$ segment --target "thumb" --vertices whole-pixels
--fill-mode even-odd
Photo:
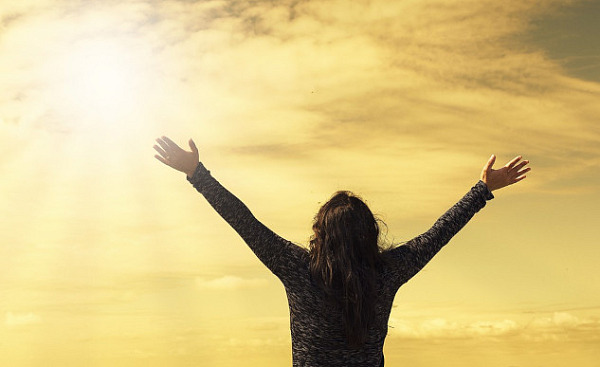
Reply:
[[[496,157],[493,153],[492,155],[486,164],[483,170],[487,172],[491,170],[494,163],[495,163]]]
[[[197,153],[198,153],[198,150],[193,140],[191,138],[189,141],[189,145],[192,151],[192,152]]]

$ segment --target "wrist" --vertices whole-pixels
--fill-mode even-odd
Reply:
[[[497,188],[493,186],[484,178],[485,179],[481,179],[481,180],[487,187],[490,192],[491,192],[497,189]]]
[[[188,178],[191,178],[194,174],[199,165],[199,162],[192,167],[189,167],[188,169],[183,172],[186,173],[186,174]]]

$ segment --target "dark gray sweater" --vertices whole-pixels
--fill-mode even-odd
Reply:
[[[378,270],[376,313],[375,321],[369,330],[366,344],[360,349],[348,348],[341,310],[333,308],[321,289],[311,281],[308,265],[309,259],[307,250],[280,237],[256,219],[245,205],[211,176],[209,171],[200,163],[189,180],[223,218],[242,238],[265,266],[279,278],[285,287],[289,305],[293,361],[293,367],[379,366],[383,365],[383,345],[387,333],[389,317],[394,297],[398,289],[426,265],[431,259],[493,196],[486,185],[481,180],[459,201],[435,222],[431,229],[402,245],[383,252],[384,264]]]

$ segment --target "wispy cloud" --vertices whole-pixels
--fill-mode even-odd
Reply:
[[[300,165],[315,163],[319,157],[333,157],[359,149],[367,155],[375,149],[398,160],[409,159],[415,151],[432,150],[477,155],[495,153],[508,155],[526,151],[541,167],[560,165],[566,155],[577,155],[578,159],[568,166],[569,174],[582,174],[599,153],[596,142],[599,137],[595,122],[600,112],[594,103],[600,92],[598,85],[567,77],[557,63],[545,56],[544,50],[521,41],[520,36],[528,31],[532,18],[556,10],[560,2],[516,2],[503,3],[415,2],[388,5],[378,2],[348,4],[313,1],[292,6],[258,2],[210,11],[220,16],[182,36],[186,40],[163,49],[163,56],[178,55],[182,58],[173,72],[186,74],[186,88],[203,84],[211,93],[195,92],[199,102],[211,106],[210,118],[228,123],[208,129],[199,128],[211,143],[238,155],[256,155],[264,159],[292,158]],[[198,7],[186,14],[184,24],[190,24],[208,10]],[[555,170],[542,170],[538,174],[545,182],[556,182]],[[400,148],[407,142],[415,149],[408,151]],[[424,160],[423,167],[434,162]]]
[[[418,323],[408,320],[390,319],[390,335],[405,338],[415,338],[419,339],[438,338],[456,338],[492,336],[504,335],[513,332],[518,328],[518,324],[514,321],[510,320],[488,321],[480,321],[468,323],[463,323],[452,321],[442,318],[429,319]]]
[[[600,93],[599,86],[566,77],[559,66],[541,50],[519,40],[528,30],[532,19],[565,3],[553,0],[542,4],[530,1],[490,2],[409,2],[394,4],[383,2],[356,2],[351,6],[339,1],[271,2],[166,2],[152,6],[144,2],[111,3],[110,8],[101,5],[72,7],[65,11],[45,10],[36,16],[7,26],[2,69],[12,70],[10,81],[3,77],[4,93],[0,116],[5,123],[31,124],[55,131],[68,131],[82,123],[71,102],[55,90],[55,85],[69,82],[67,74],[58,72],[73,46],[99,37],[113,39],[128,47],[136,68],[144,71],[144,80],[135,88],[138,95],[143,89],[145,116],[160,115],[176,122],[190,134],[201,134],[207,143],[240,155],[255,155],[272,160],[286,155],[301,164],[314,161],[318,155],[329,156],[357,149],[377,149],[406,160],[411,154],[397,148],[409,140],[418,148],[460,152],[510,154],[518,150],[537,155],[538,163],[559,164],[565,154],[580,154],[570,173],[581,173],[593,155],[598,155],[596,119],[600,112],[594,102]],[[44,35],[42,39],[26,37],[32,32]],[[68,17],[69,27],[60,24]],[[71,32],[74,23],[80,32]],[[40,67],[40,58],[49,67]]]
[[[539,315],[524,321],[518,321],[510,319],[483,321],[453,321],[443,318],[428,319],[418,322],[412,320],[396,319],[390,319],[390,336],[409,339],[440,339],[488,338],[499,341],[508,338],[515,338],[523,340],[536,342],[553,341],[590,341],[600,340],[600,319],[591,317],[581,318],[566,312],[557,312],[547,315]]]

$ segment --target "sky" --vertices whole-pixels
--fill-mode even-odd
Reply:
[[[450,0],[360,1],[25,0],[0,3],[0,364],[4,366],[280,366],[291,365],[288,307],[283,287],[185,179],[185,175],[163,165],[154,158],[154,139],[165,134],[185,147],[191,137],[199,148],[201,160],[218,180],[243,200],[258,218],[283,237],[306,247],[314,214],[333,192],[344,188],[359,194],[387,225],[386,244],[395,246],[421,233],[477,182],[481,169],[492,153],[498,155],[498,167],[518,154],[531,161],[532,171],[524,181],[495,192],[495,198],[414,278],[401,288],[394,301],[384,352],[389,365],[514,367],[559,366],[597,367],[600,354],[599,208],[600,198],[600,25],[599,0]]]

